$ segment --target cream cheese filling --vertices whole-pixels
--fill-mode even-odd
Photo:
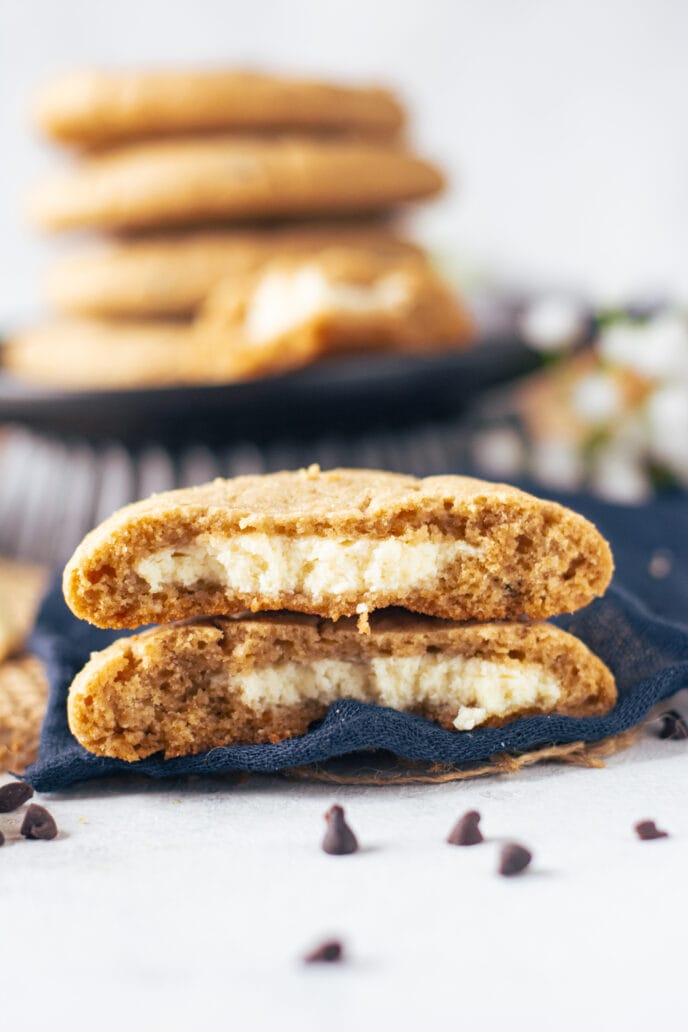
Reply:
[[[242,594],[262,594],[269,597],[284,593],[303,593],[317,600],[327,596],[371,592],[393,592],[398,594],[431,585],[458,556],[480,556],[484,549],[458,540],[432,541],[410,541],[392,537],[381,539],[365,537],[349,539],[305,535],[298,537],[258,532],[244,532],[228,537],[210,533],[198,535],[189,545],[164,548],[138,560],[133,569],[155,593],[165,587],[190,587],[203,582]]]
[[[401,273],[391,273],[370,284],[363,285],[343,282],[332,282],[316,264],[303,265],[292,272],[267,272],[258,283],[249,301],[244,319],[244,332],[247,339],[257,345],[264,344],[292,331],[317,316],[329,313],[343,312],[351,315],[389,312],[403,305],[409,296],[407,278]]]
[[[246,705],[258,712],[272,706],[293,706],[311,699],[327,705],[339,699],[347,698],[370,702],[404,711],[424,705],[455,709],[454,726],[459,730],[471,730],[491,718],[507,718],[513,714],[532,707],[552,710],[561,696],[561,685],[557,678],[538,664],[511,660],[498,662],[481,658],[422,654],[409,657],[379,657],[359,662],[323,659],[308,663],[286,662],[233,675],[232,680]]]

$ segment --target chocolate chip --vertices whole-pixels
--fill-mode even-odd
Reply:
[[[5,840],[5,838],[1,830],[0,833],[0,847],[4,844]]]
[[[20,830],[21,835],[29,839],[43,839],[48,840],[53,839],[57,836],[58,832],[57,826],[51,814],[43,807],[36,804],[31,804],[27,810],[22,824]]]
[[[653,820],[642,820],[634,825],[634,829],[641,840],[653,840],[661,838],[668,837],[668,832],[658,829]]]
[[[357,838],[346,822],[344,816],[344,809],[338,805],[333,805],[325,815],[325,819],[327,823],[327,830],[322,843],[322,849],[327,853],[333,855],[343,855],[355,852],[358,848]]]
[[[500,875],[509,877],[518,874],[527,868],[532,859],[532,854],[524,846],[514,843],[507,843],[501,850],[498,870]]]
[[[21,781],[15,781],[0,787],[0,813],[8,813],[15,810],[33,796],[33,789],[28,783]]]
[[[688,725],[679,712],[675,710],[669,710],[660,714],[659,719],[661,723],[658,735],[659,739],[682,740],[688,738]]]
[[[449,844],[460,846],[468,846],[481,843],[485,840],[478,826],[481,818],[479,811],[472,810],[466,812],[457,822],[447,838]]]
[[[304,963],[332,963],[341,961],[343,958],[343,948],[341,943],[336,940],[329,940],[324,942],[307,954],[304,958]]]

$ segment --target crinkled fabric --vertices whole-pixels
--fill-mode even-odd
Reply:
[[[81,747],[69,731],[65,703],[72,678],[85,663],[91,651],[102,649],[119,634],[98,630],[75,619],[66,608],[57,584],[41,609],[31,645],[46,663],[50,686],[50,700],[42,732],[38,761],[24,775],[38,791],[54,791],[81,781],[128,771],[160,778],[192,774],[217,774],[230,771],[277,772],[289,767],[315,763],[362,750],[383,749],[410,760],[472,765],[482,763],[498,753],[529,751],[545,745],[597,740],[620,733],[641,721],[655,704],[688,685],[688,629],[653,616],[622,588],[613,587],[604,598],[571,616],[557,618],[557,623],[580,638],[610,666],[616,678],[620,697],[614,710],[604,717],[576,718],[557,715],[523,718],[503,727],[461,732],[446,731],[431,721],[383,707],[347,700],[332,704],[325,718],[303,735],[277,744],[224,746],[194,756],[165,760],[159,755],[134,763],[95,757]]]

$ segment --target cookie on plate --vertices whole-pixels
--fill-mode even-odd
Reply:
[[[35,657],[25,656],[0,663],[0,771],[10,771],[18,773],[35,760],[38,748],[40,729],[47,703],[48,685],[42,665]]]
[[[404,109],[392,93],[385,89],[347,86],[244,71],[190,70],[182,71],[118,71],[88,70],[68,72],[50,80],[36,97],[33,113],[43,133],[62,143],[85,148],[138,138],[217,130],[328,130],[378,134],[398,132],[404,121]]]
[[[48,298],[57,309],[72,315],[102,318],[120,318],[175,317],[192,315],[222,279],[240,277],[255,270],[270,257],[288,254],[315,254],[322,248],[338,245],[365,247],[371,254],[396,256],[419,254],[421,249],[383,224],[359,222],[331,222],[264,228],[177,232],[124,240],[64,257],[51,271],[47,284]]]
[[[158,228],[212,222],[299,216],[374,212],[437,194],[443,186],[442,176],[434,166],[400,148],[372,142],[297,138],[241,138],[221,136],[184,140],[166,140],[122,147],[87,159],[68,172],[35,188],[28,208],[33,221],[44,230]]]
[[[448,285],[422,256],[371,252],[361,247],[331,247],[311,255],[289,255],[271,260],[252,273],[227,279],[212,292],[198,318],[199,342],[193,359],[215,379],[223,381],[249,378],[296,368],[327,354],[344,351],[389,349],[416,353],[466,345],[475,334],[472,319]]]
[[[333,470],[325,473],[313,466],[307,470],[217,480],[205,485],[163,493],[123,508],[86,536],[68,563],[64,575],[64,595],[73,613],[99,626],[121,628],[207,615],[234,615],[244,611],[293,610],[335,619],[393,606],[455,620],[515,619],[524,614],[535,619],[578,609],[605,591],[613,571],[610,547],[591,523],[567,508],[507,486],[460,476],[415,477],[369,470]]]
[[[169,758],[236,743],[276,742],[305,732],[312,721],[323,717],[332,702],[351,698],[425,716],[452,731],[499,725],[522,716],[552,713],[587,716],[608,712],[617,696],[611,672],[578,639],[547,623],[457,624],[392,610],[372,617],[369,635],[359,635],[354,620],[329,621],[290,613],[250,618],[214,618],[156,628],[133,637],[121,639],[93,657],[72,683],[68,705],[70,728],[83,746],[95,754],[133,761],[161,751]]]
[[[3,366],[24,381],[69,389],[116,389],[152,386],[169,386],[182,383],[190,363],[186,351],[195,345],[191,326],[180,322],[121,322],[101,320],[73,320],[27,329],[8,340],[3,350]]]

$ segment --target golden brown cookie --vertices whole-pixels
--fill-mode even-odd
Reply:
[[[82,745],[94,754],[134,761],[161,751],[169,758],[236,743],[276,742],[305,732],[312,721],[323,717],[331,703],[348,698],[419,714],[453,731],[500,725],[518,717],[555,712],[581,717],[608,712],[617,697],[612,674],[579,640],[551,625],[518,623],[457,624],[392,610],[372,617],[370,635],[358,634],[354,620],[330,621],[290,614],[241,619],[215,618],[157,628],[137,636],[120,640],[92,657],[71,686],[68,705],[70,728]]]
[[[186,351],[194,346],[194,338],[190,325],[179,322],[113,322],[93,320],[74,320],[27,329],[9,340],[3,350],[3,366],[18,377],[29,382],[74,390],[83,389],[113,389],[153,386],[169,386],[184,382],[190,362]]]
[[[48,82],[36,98],[34,109],[39,128],[52,138],[66,144],[91,147],[136,138],[215,130],[344,130],[377,134],[396,132],[404,122],[404,110],[393,94],[384,89],[347,86],[244,71],[206,70],[183,71],[76,71],[61,75]]]
[[[41,597],[46,585],[47,576],[44,568],[30,564],[0,557],[0,661],[22,648],[25,640],[32,627]]]
[[[606,590],[613,569],[609,546],[590,522],[563,506],[534,497],[512,487],[459,476],[415,477],[369,470],[331,470],[311,469],[214,481],[205,485],[156,495],[120,510],[85,537],[65,569],[64,595],[74,614],[102,627],[130,627],[206,615],[234,615],[244,611],[293,610],[335,619],[393,606],[450,619],[515,619],[524,614],[536,619],[579,608]]]
[[[67,173],[36,188],[30,199],[30,213],[34,223],[45,230],[157,228],[212,222],[299,216],[374,212],[437,194],[444,184],[438,169],[400,148],[377,143],[340,140],[319,140],[293,137],[263,138],[208,137],[191,140],[173,140],[126,146],[85,160]]]
[[[35,657],[26,656],[0,663],[0,771],[10,771],[19,773],[36,759],[40,729],[47,703],[48,685],[42,665]]]
[[[426,259],[417,255],[373,253],[362,247],[330,247],[314,255],[289,255],[276,258],[242,277],[231,276],[212,292],[198,318],[198,344],[193,360],[214,379],[222,381],[250,378],[297,368],[327,354],[361,349],[424,352],[466,345],[475,334],[471,316]]]
[[[372,253],[398,256],[419,253],[421,249],[382,224],[358,222],[334,222],[293,225],[277,228],[193,231],[162,234],[127,240],[77,253],[62,259],[51,272],[47,285],[48,298],[59,310],[72,315],[102,318],[144,318],[154,316],[171,317],[192,315],[219,282],[228,277],[241,277],[257,268],[270,257],[294,253],[313,254],[331,245],[352,245],[365,248]]]

